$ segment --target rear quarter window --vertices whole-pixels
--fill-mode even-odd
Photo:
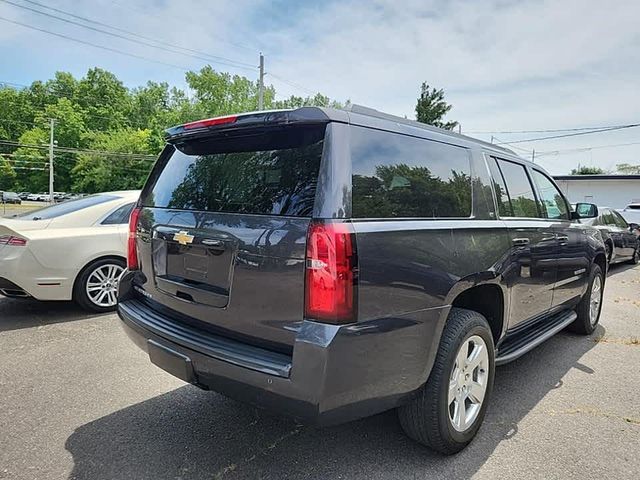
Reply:
[[[388,132],[353,126],[351,132],[352,186],[352,217],[357,218],[399,218],[406,217],[429,218],[465,218],[471,216],[471,173],[469,153],[466,149],[434,141]]]

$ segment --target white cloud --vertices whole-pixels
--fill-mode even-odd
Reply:
[[[55,3],[57,7],[154,38],[250,63],[257,63],[257,49],[264,49],[268,72],[340,100],[347,99],[393,113],[412,116],[420,83],[425,81],[447,92],[447,98],[454,106],[450,116],[461,122],[464,130],[514,130],[614,124],[639,121],[640,103],[637,85],[640,72],[640,34],[636,25],[640,14],[639,2],[561,1],[434,1],[352,0],[300,3],[240,0],[221,2],[194,0],[160,2],[156,0],[133,4],[124,0],[79,3],[69,0]],[[80,75],[95,63],[111,70],[132,86],[150,79],[184,85],[181,71],[81,46],[2,24],[0,34],[3,44],[11,44],[16,53],[2,63],[14,60],[16,68],[40,76],[43,69],[67,69]],[[113,39],[0,5],[0,14],[98,43],[193,68],[201,66],[201,61]],[[608,167],[621,162],[640,162],[640,147],[625,147],[539,159],[554,173],[565,173],[579,161]],[[520,145],[537,151],[640,140],[640,129],[607,134]],[[269,76],[281,95],[306,93]],[[238,73],[254,76],[250,71],[234,70]]]

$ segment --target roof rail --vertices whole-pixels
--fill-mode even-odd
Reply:
[[[514,151],[508,148],[471,137],[456,133],[452,131],[440,128],[413,120],[382,112],[372,108],[356,104],[351,104],[344,109],[349,112],[386,120],[439,133],[453,136],[463,138],[467,140],[479,143],[485,146],[497,150],[501,150],[516,155]]]

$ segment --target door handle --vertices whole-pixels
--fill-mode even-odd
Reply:
[[[560,243],[560,245],[565,245],[568,243],[569,237],[565,235],[561,235],[557,237],[557,239]]]
[[[512,241],[513,245],[516,246],[525,246],[529,244],[530,243],[530,239],[528,238],[513,238]]]

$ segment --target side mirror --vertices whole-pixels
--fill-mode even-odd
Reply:
[[[594,218],[598,216],[598,208],[595,204],[587,203],[577,203],[574,212],[572,212],[572,218],[575,219],[590,218]]]

